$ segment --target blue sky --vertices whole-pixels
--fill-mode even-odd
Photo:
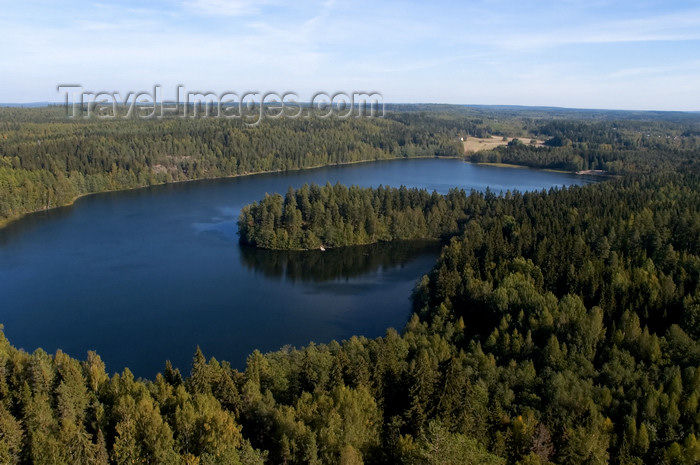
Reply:
[[[166,98],[175,95],[175,85],[184,84],[188,90],[245,92],[294,91],[305,101],[318,91],[379,91],[387,102],[435,102],[440,103],[536,105],[587,108],[700,111],[700,2],[683,0],[589,1],[566,0],[542,1],[481,0],[457,2],[330,0],[253,0],[110,1],[0,0],[0,102],[63,101],[55,86],[62,83],[80,83],[85,90],[127,92],[151,89],[156,83],[163,87]]]

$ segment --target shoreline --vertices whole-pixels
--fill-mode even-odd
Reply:
[[[380,244],[388,244],[402,242],[415,242],[438,243],[448,243],[450,238],[455,236],[453,235],[442,237],[429,237],[402,239],[381,240],[369,242],[335,246],[323,245],[313,248],[273,248],[263,247],[245,242],[239,241],[240,244],[251,249],[276,252],[291,252],[295,253],[316,252],[323,252],[334,251],[356,247],[365,247]]]
[[[302,171],[337,166],[346,166],[365,163],[390,162],[404,160],[429,159],[452,159],[475,165],[517,169],[521,169],[559,173],[562,174],[576,174],[569,171],[541,168],[537,168],[521,165],[502,163],[476,162],[472,162],[461,156],[454,157],[440,156],[417,156],[413,157],[399,157],[383,159],[360,160],[348,162],[316,165],[307,167],[285,170],[275,170],[252,172],[222,176],[208,177],[193,179],[178,180],[167,182],[134,187],[122,188],[80,194],[76,196],[67,203],[46,208],[26,212],[16,217],[4,219],[0,219],[0,231],[11,224],[24,218],[29,215],[52,211],[58,209],[73,206],[75,202],[84,197],[95,195],[118,192],[122,192],[161,186],[204,181],[221,180],[260,175]]]
[[[614,176],[613,174],[607,171],[603,170],[583,170],[579,171],[576,171],[575,174],[578,175],[590,176],[609,177]]]
[[[437,159],[459,159],[459,157],[417,156],[412,157],[398,157],[383,159],[360,160],[348,162],[316,165],[307,167],[285,170],[275,170],[252,172],[222,176],[205,177],[194,179],[176,180],[168,182],[132,187],[121,188],[95,192],[84,193],[76,196],[67,203],[37,210],[28,211],[18,216],[4,219],[0,219],[0,230],[15,222],[20,220],[29,215],[53,211],[61,208],[73,206],[77,200],[89,196],[109,193],[122,192],[161,186],[202,181],[208,181],[228,179],[268,174],[303,171],[335,166],[345,166],[364,163],[406,160],[439,158]]]
[[[505,163],[478,162],[473,162],[465,160],[468,163],[478,165],[498,167],[504,168],[519,169],[529,169],[531,170],[549,172],[563,174],[578,174],[578,173],[571,171],[554,169],[550,168],[540,168],[532,167],[524,165],[520,165]]]

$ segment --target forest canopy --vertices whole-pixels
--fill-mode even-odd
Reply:
[[[190,119],[172,118],[147,120],[135,119],[102,120],[98,119],[68,119],[60,107],[25,109],[0,107],[0,207],[0,224],[28,213],[68,204],[80,195],[181,181],[242,175],[254,173],[292,170],[337,164],[411,157],[462,156],[463,152],[450,129],[432,126],[429,120],[404,123],[388,118],[323,119],[319,118],[264,120],[257,127],[248,127],[239,121],[213,118]]]
[[[401,334],[389,329],[385,337],[369,340],[362,337],[266,354],[252,353],[243,372],[197,352],[188,378],[169,366],[154,381],[134,380],[128,371],[110,378],[95,353],[81,363],[59,352],[52,357],[39,349],[31,355],[11,347],[5,339],[0,346],[0,430],[4,436],[0,456],[8,463],[70,462],[74,456],[97,463],[129,463],[130,458],[145,457],[152,463],[234,463],[279,463],[473,463],[566,464],[695,463],[700,456],[698,400],[700,396],[700,214],[700,180],[695,175],[667,175],[613,180],[582,187],[505,196],[471,193],[462,234],[445,247],[433,270],[418,284],[413,296],[415,314]]]
[[[220,118],[184,118],[173,116],[160,119],[131,119],[69,118],[63,107],[16,108],[0,107],[0,217],[0,226],[27,213],[69,204],[78,196],[106,191],[144,187],[164,183],[298,169],[363,161],[416,157],[463,157],[472,162],[507,163],[532,167],[574,171],[591,169],[621,174],[682,170],[698,171],[697,153],[700,148],[700,115],[689,113],[587,111],[498,107],[474,107],[439,105],[388,105],[385,117],[340,119],[336,118],[264,119],[256,127],[248,127],[240,121]],[[488,151],[465,154],[462,140],[477,137],[516,137],[521,143],[514,143]],[[531,146],[529,139],[545,140],[545,146]]]
[[[303,186],[297,190],[290,187],[284,198],[278,194],[265,196],[260,202],[243,207],[238,221],[240,238],[244,244],[270,249],[307,250],[322,247],[338,247],[396,240],[443,238],[456,234],[460,224],[465,218],[465,210],[474,198],[469,198],[463,190],[453,189],[445,196],[419,189],[382,187],[374,188],[347,187],[340,184],[321,186],[313,184]]]
[[[16,189],[0,183],[3,205],[19,202],[13,214],[45,201],[46,188],[78,179],[139,185],[159,162],[173,157],[162,176],[204,175],[236,158],[230,169],[238,173],[240,156],[248,170],[374,157],[410,155],[410,147],[434,153],[450,146],[466,121],[486,132],[505,130],[550,135],[549,147],[523,149],[517,143],[499,150],[535,164],[550,164],[549,154],[600,154],[589,167],[617,168],[622,175],[596,184],[539,192],[502,194],[453,191],[445,197],[413,189],[304,186],[283,196],[273,195],[244,211],[242,233],[247,242],[286,247],[316,243],[337,244],[398,238],[419,232],[427,237],[454,235],[412,293],[413,314],[403,329],[372,340],[360,337],[263,354],[254,350],[241,370],[196,351],[188,376],[167,363],[154,380],[135,379],[128,369],[111,377],[97,353],[79,361],[58,350],[53,356],[38,348],[31,354],[12,346],[0,331],[0,463],[17,464],[282,464],[463,464],[572,465],[692,464],[700,462],[700,179],[697,171],[697,126],[694,118],[675,115],[637,119],[618,114],[552,117],[503,109],[507,116],[494,122],[488,111],[449,107],[443,113],[425,109],[397,112],[381,123],[331,121],[263,126],[252,132],[233,130],[215,121],[160,121],[145,129],[128,122],[113,128],[103,122],[57,123],[48,110],[3,109],[0,180],[15,179]],[[274,153],[304,153],[308,142],[311,155],[290,161]],[[248,228],[256,216],[272,228]],[[252,143],[275,150],[242,151]],[[644,128],[636,143],[627,135]],[[226,145],[226,134],[243,142]],[[319,149],[326,136],[338,139]],[[132,147],[133,158],[125,157],[124,147]]]

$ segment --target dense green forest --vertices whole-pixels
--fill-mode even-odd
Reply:
[[[654,121],[550,121],[532,130],[532,137],[546,140],[544,147],[531,145],[527,136],[490,151],[479,152],[469,155],[469,159],[474,162],[507,163],[526,166],[570,171],[589,170],[604,170],[616,174],[664,171],[676,169],[698,169],[697,153],[700,148],[700,123],[679,124]]]
[[[564,170],[600,169],[619,174],[699,168],[695,155],[700,148],[700,115],[688,113],[612,112],[496,107],[473,107],[438,105],[388,105],[385,118],[340,118],[264,119],[256,127],[248,127],[239,120],[216,118],[183,118],[175,116],[158,119],[129,119],[69,118],[64,107],[0,108],[0,225],[26,213],[68,204],[80,195],[180,181],[299,169],[325,165],[408,157],[444,156],[457,157],[465,155],[459,138],[500,136],[519,137],[518,141],[491,151],[466,155],[473,162],[495,162]],[[532,147],[528,142],[532,137],[547,140],[547,147]]]
[[[392,109],[385,119],[270,121],[251,129],[216,119],[133,121],[66,120],[58,108],[0,110],[0,220],[67,202],[77,194],[166,182],[390,157],[452,155],[460,150],[457,136],[480,134],[546,138],[548,145],[540,148],[516,142],[481,156],[533,166],[598,168],[625,174],[597,184],[532,193],[450,192],[446,197],[412,189],[303,186],[282,196],[272,195],[245,211],[241,221],[244,240],[260,246],[299,248],[317,244],[339,245],[408,237],[454,236],[412,294],[414,313],[401,333],[390,328],[384,337],[371,340],[362,337],[264,354],[254,351],[241,371],[196,351],[187,377],[167,363],[154,380],[136,380],[128,369],[111,376],[97,354],[89,353],[84,361],[38,349],[31,354],[13,347],[0,330],[0,463],[5,464],[492,464],[653,464],[684,465],[700,463],[700,186],[697,115],[551,112],[544,110],[410,107]]]
[[[264,120],[257,127],[248,127],[239,121],[220,118],[185,119],[177,117],[162,119],[68,119],[62,107],[43,108],[0,108],[0,225],[25,213],[68,204],[76,197],[84,194],[139,187],[178,181],[241,175],[260,172],[292,170],[325,165],[408,157],[460,156],[464,153],[455,138],[453,129],[436,127],[427,116],[407,124],[390,118],[324,119],[320,118]]]
[[[339,184],[327,186],[305,185],[297,190],[290,187],[284,198],[280,194],[268,195],[258,203],[247,205],[242,209],[238,222],[241,241],[245,244],[270,249],[309,249],[367,244],[385,241],[419,239],[442,238],[458,233],[459,223],[464,220],[469,200],[464,191],[452,190],[445,196],[417,189],[384,187],[374,188],[347,187]]]
[[[16,349],[3,339],[0,345],[0,460],[4,463],[252,463],[272,463],[547,464],[692,464],[700,460],[699,430],[700,368],[700,180],[695,174],[630,177],[569,189],[499,196],[474,193],[465,198],[463,233],[446,245],[433,271],[420,282],[413,295],[415,314],[401,334],[391,330],[375,341],[356,336],[346,341],[264,354],[251,353],[243,373],[197,352],[187,379],[169,366],[152,381],[135,381],[128,371],[110,378],[95,353],[82,363],[59,353],[51,357],[39,349],[31,355]]]
[[[615,174],[646,173],[679,169],[698,169],[697,153],[700,149],[700,113],[614,111],[498,106],[410,105],[393,105],[387,117],[409,124],[424,123],[464,138],[474,137],[481,138],[494,136],[519,138],[518,140],[494,150],[467,154],[467,158],[472,162],[505,163],[532,167],[571,171],[588,170],[604,170]],[[546,141],[545,146],[539,147],[529,143],[532,138]]]

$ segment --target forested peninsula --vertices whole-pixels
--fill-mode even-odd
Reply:
[[[258,203],[249,204],[243,208],[238,221],[240,240],[245,244],[262,248],[284,250],[307,250],[321,248],[368,244],[395,240],[428,239],[446,238],[457,233],[460,225],[467,217],[470,202],[474,202],[477,196],[474,192],[470,198],[463,190],[453,189],[445,196],[418,189],[384,187],[374,188],[347,187],[339,184],[322,186],[314,185],[303,185],[298,191],[290,187],[284,198],[280,194],[268,195]]]
[[[456,233],[412,293],[413,314],[400,332],[390,329],[376,340],[360,337],[263,354],[254,350],[242,371],[196,351],[188,376],[166,362],[162,373],[151,380],[135,379],[128,369],[112,376],[95,352],[81,362],[59,351],[52,355],[38,348],[31,354],[15,347],[0,332],[0,463],[17,464],[452,464],[583,465],[692,464],[700,462],[700,172],[697,161],[698,122],[674,115],[577,115],[551,123],[580,136],[561,146],[581,156],[599,149],[609,157],[587,166],[622,167],[621,176],[600,183],[545,192],[496,194],[454,191],[444,197],[422,191],[308,186],[287,193],[301,215],[286,224],[303,226],[304,197],[337,196],[338,218],[362,218],[341,208],[366,199],[379,219],[383,199],[409,216],[445,210],[447,220],[424,223],[429,234]],[[461,118],[478,127],[538,128],[542,120],[504,110],[497,122],[453,108],[424,117],[419,109],[398,115],[396,121],[427,118],[440,127]],[[60,173],[67,159],[49,151],[35,169],[9,166],[2,173]],[[618,128],[625,136],[603,149],[589,137],[597,126]],[[627,138],[629,128],[648,128],[639,139],[648,149],[617,149]],[[286,197],[270,195],[268,217],[284,219]],[[27,140],[52,133],[51,123],[16,123],[31,128]],[[364,233],[390,238],[392,226],[371,230],[365,217]],[[507,147],[498,150],[518,150],[531,161],[537,160],[537,148]],[[109,168],[94,166],[96,179],[111,179]],[[347,226],[330,236],[342,238]],[[138,146],[139,136],[124,137]],[[323,122],[333,128],[343,122]]]

